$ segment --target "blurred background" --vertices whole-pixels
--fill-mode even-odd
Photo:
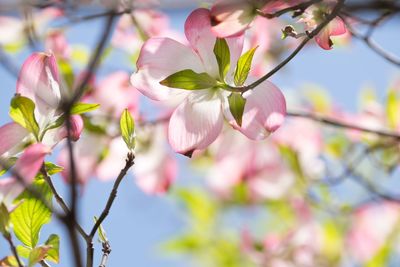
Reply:
[[[111,213],[103,224],[112,248],[108,266],[149,266],[153,267],[204,266],[247,266],[239,260],[234,260],[235,253],[245,245],[239,240],[247,228],[256,240],[262,240],[267,228],[280,220],[270,219],[278,214],[282,224],[293,215],[285,207],[285,201],[267,200],[261,204],[248,203],[239,199],[222,200],[209,187],[204,177],[208,175],[206,157],[199,156],[192,161],[181,155],[176,155],[179,164],[177,178],[165,195],[153,195],[144,193],[137,185],[132,171],[123,181]],[[364,42],[347,36],[336,43],[333,50],[325,51],[312,42],[297,55],[295,59],[270,79],[283,91],[287,99],[289,111],[299,106],[299,99],[305,99],[313,105],[338,110],[342,113],[362,113],[366,96],[374,95],[374,101],[382,104],[386,101],[389,89],[397,84],[398,89],[399,69],[371,51]],[[68,19],[54,20],[49,27],[61,27],[69,44],[73,45],[75,59],[82,62],[76,65],[77,70],[82,68],[102,31],[105,20],[100,18],[72,24]],[[88,230],[93,223],[93,216],[98,216],[104,206],[112,185],[112,181],[101,181],[94,177],[81,187],[79,200],[81,204],[79,218],[84,228]],[[96,80],[100,80],[115,71],[134,72],[137,54],[128,54],[122,49],[110,46],[105,62],[99,69]],[[340,204],[341,208],[350,206],[358,200],[362,201],[371,193],[349,180],[337,186],[329,187],[330,197],[329,204]],[[172,31],[182,34],[185,19],[198,4],[167,3],[159,10],[169,18]],[[16,78],[2,67],[0,74],[2,89],[0,101],[0,118],[2,125],[10,120],[8,113],[9,102],[15,92]],[[376,39],[384,44],[385,49],[400,55],[398,18],[392,23],[384,24],[375,34]],[[54,220],[43,227],[42,238],[52,233],[59,233],[61,237],[60,266],[72,266],[71,253],[68,246],[65,229]],[[43,41],[16,51],[3,49],[1,56],[6,56],[18,69],[32,51],[45,51]],[[200,248],[201,239],[211,233],[216,236],[228,236],[226,244],[203,245],[209,248]],[[386,189],[398,189],[397,165],[391,173],[394,178],[372,177],[375,181],[381,179]],[[141,111],[151,118],[157,117],[159,106],[154,113],[151,101],[141,97]],[[333,261],[339,266],[362,266],[344,251],[344,256]],[[334,135],[349,139],[341,130],[317,123],[313,126],[328,130],[330,136]],[[67,186],[61,177],[56,176],[54,181],[61,194],[68,195]],[[79,17],[100,12],[102,9],[86,8],[71,16]],[[193,230],[196,224],[207,224],[211,221],[219,226],[214,229]],[[399,266],[395,251],[393,257],[382,265],[376,264],[367,266]],[[320,190],[309,187],[308,194],[321,204]],[[273,33],[272,46],[283,46],[279,30]],[[322,157],[328,169],[338,170],[338,160],[330,160]],[[223,258],[219,253],[232,260],[219,265],[205,264],[209,260],[217,262],[216,258]],[[8,245],[0,239],[0,258],[9,254]],[[101,258],[101,243],[95,242],[95,263]],[[270,57],[266,60],[265,72],[277,63],[278,59]],[[315,212],[315,221],[326,220],[327,214]],[[333,213],[332,217],[341,216],[348,221],[352,215],[345,212],[340,215]],[[333,232],[345,240],[345,234],[338,230]],[[59,149],[49,158],[56,161]],[[8,10],[6,15],[17,15],[16,11]],[[378,208],[376,220],[380,220]],[[375,200],[380,203],[380,197]]]

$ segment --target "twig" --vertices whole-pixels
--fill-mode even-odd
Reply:
[[[309,7],[317,3],[322,2],[322,0],[310,0],[312,1],[303,2],[299,4],[289,7],[285,8],[275,12],[276,13],[265,13],[260,10],[258,10],[256,11],[258,15],[269,19],[275,18],[280,16],[286,13],[293,11],[295,11],[293,17],[296,17],[300,15]]]
[[[45,165],[43,165],[41,169],[41,172],[45,180],[49,186],[56,200],[59,205],[63,210],[66,213],[64,214],[68,214],[71,212],[69,208],[62,197],[58,192],[53,183],[45,168]],[[88,236],[84,230],[81,226],[81,225],[76,222],[75,221],[75,226],[82,237],[86,240],[88,237]]]
[[[12,239],[12,238],[11,234],[3,234],[4,238],[6,239],[9,244],[11,250],[17,262],[18,266],[19,267],[23,267],[23,265],[19,256],[17,252],[16,247]]]
[[[392,63],[397,66],[400,66],[400,58],[388,52],[380,46],[368,35],[363,35],[357,32],[352,28],[348,26],[347,26],[351,34],[356,38],[361,40],[373,51],[386,60]]]
[[[44,260],[40,261],[39,264],[43,267],[50,267],[50,265]]]
[[[69,155],[70,181],[71,185],[70,195],[71,203],[70,212],[67,217],[66,224],[69,233],[72,249],[73,249],[75,262],[77,267],[82,267],[81,254],[79,246],[79,242],[76,234],[75,227],[77,220],[76,216],[78,207],[77,204],[78,199],[77,192],[77,179],[71,134],[70,112],[74,104],[81,98],[84,93],[88,83],[93,74],[97,69],[100,61],[101,55],[105,48],[108,38],[112,31],[112,27],[116,13],[113,9],[108,14],[106,24],[100,37],[97,46],[85,71],[85,75],[74,91],[75,92],[72,98],[67,102],[62,105],[62,109],[64,112],[66,118],[67,138],[67,144]],[[87,244],[89,241],[85,237]]]
[[[101,267],[106,267],[109,255],[111,252],[111,247],[108,241],[102,243],[103,248],[102,251],[103,253],[100,265],[98,266]]]
[[[117,178],[114,183],[113,188],[108,198],[106,205],[98,219],[95,223],[90,232],[89,237],[87,244],[87,267],[93,267],[93,246],[92,241],[97,231],[101,224],[108,215],[110,211],[114,201],[117,195],[118,189],[121,182],[126,175],[129,169],[133,166],[134,162],[134,158],[135,158],[133,153],[129,152],[127,155],[126,163],[124,167],[120,172]]]
[[[287,116],[292,117],[299,117],[308,119],[333,126],[341,128],[344,128],[358,131],[363,132],[374,134],[379,136],[384,137],[395,139],[395,141],[400,141],[400,135],[394,132],[379,130],[375,130],[355,125],[337,120],[325,117],[315,114],[303,112],[289,112],[291,111],[287,112]]]
[[[307,34],[303,40],[293,52],[284,60],[273,69],[262,77],[249,85],[241,87],[234,88],[239,90],[243,92],[253,89],[260,84],[269,78],[281,69],[295,57],[309,41],[315,37],[323,28],[329,24],[329,22],[333,20],[339,13],[344,4],[345,0],[339,0],[338,2],[332,11],[325,19],[322,23],[317,26],[314,30]]]
[[[75,103],[81,98],[85,91],[86,87],[92,76],[96,71],[98,67],[102,53],[106,46],[107,41],[112,32],[112,28],[116,14],[114,11],[110,11],[109,15],[107,18],[106,24],[102,33],[100,37],[95,50],[91,57],[91,59],[87,66],[85,70],[85,74],[80,82],[74,90],[74,94],[70,100],[64,105],[63,110],[66,111],[70,110]]]

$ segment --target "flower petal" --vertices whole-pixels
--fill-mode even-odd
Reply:
[[[7,152],[16,146],[22,143],[22,140],[29,135],[29,132],[24,128],[18,124],[13,122],[10,122],[0,127],[0,156],[4,155]]]
[[[188,17],[185,23],[185,34],[187,39],[194,50],[200,57],[203,63],[207,73],[216,78],[218,78],[219,73],[218,68],[218,64],[213,51],[214,46],[216,41],[216,37],[211,30],[211,22],[210,11],[204,8],[200,8],[193,11]]]
[[[248,28],[255,16],[253,10],[254,8],[250,1],[236,0],[219,0],[212,6],[211,11],[211,17],[213,24],[212,30],[217,36],[222,38],[232,36],[243,33],[244,30]]]
[[[223,123],[223,118],[221,110],[221,100],[215,93],[208,90],[203,90],[191,94],[173,113],[170,120],[168,136],[170,144],[176,152],[190,156],[197,149],[204,149],[217,138],[222,129]]]
[[[159,195],[165,193],[169,188],[175,179],[177,171],[177,164],[175,158],[169,155],[167,155],[158,167],[153,169],[146,172],[141,172],[137,169],[135,169],[136,182],[139,187],[146,193],[150,194]]]
[[[18,78],[16,92],[33,100],[40,114],[44,116],[49,116],[49,113],[53,113],[58,107],[61,98],[61,94],[59,86],[59,75],[56,60],[53,54],[39,53],[38,52],[30,55],[23,65]]]
[[[24,151],[22,155],[17,161],[15,165],[15,169],[18,174],[23,178],[25,182],[29,184],[32,183],[34,178],[40,169],[43,163],[45,156],[51,152],[51,149],[41,143],[37,143],[30,146]]]
[[[264,81],[264,82],[244,95],[246,102],[242,119],[242,125],[240,128],[230,113],[229,108],[225,100],[224,105],[224,113],[232,126],[240,131],[249,138],[255,140],[260,140],[266,138],[272,132],[278,129],[283,122],[286,114],[286,104],[285,99],[282,93],[275,85],[268,81]]]
[[[0,204],[2,201],[6,205],[8,209],[11,209],[13,200],[21,193],[22,193],[24,189],[22,185],[15,178],[11,177],[6,177],[8,178],[1,178],[0,181]]]
[[[166,100],[172,96],[182,94],[186,95],[188,91],[177,89],[171,89],[158,83],[172,74],[185,69],[191,69],[194,71],[200,73],[205,71],[200,60],[196,54],[188,47],[178,42],[168,38],[151,38],[142,47],[137,64],[137,72],[131,76],[131,82],[133,86],[145,95],[154,100]]]

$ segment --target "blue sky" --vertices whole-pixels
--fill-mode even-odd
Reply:
[[[184,226],[185,219],[182,212],[176,202],[170,197],[154,197],[143,194],[136,186],[130,174],[123,182],[114,206],[104,225],[111,243],[112,251],[109,261],[109,266],[179,267],[189,265],[181,260],[168,257],[162,257],[157,251],[157,244],[179,233]],[[359,89],[366,85],[373,85],[383,98],[388,85],[399,73],[398,69],[372,52],[363,44],[356,40],[349,46],[336,48],[331,51],[324,51],[315,45],[304,50],[281,72],[271,78],[282,90],[299,90],[303,85],[311,83],[321,86],[329,91],[335,101],[342,107],[348,110],[355,110],[358,96]],[[81,203],[81,218],[84,226],[87,230],[92,224],[93,216],[98,215],[104,206],[107,197],[112,187],[112,183],[101,183],[93,179],[86,187],[80,199]],[[15,91],[16,79],[0,69],[0,76],[2,85],[0,103],[0,123],[8,122],[8,104]],[[80,24],[66,32],[71,41],[77,41],[92,45],[101,27],[98,20],[87,24]],[[63,228],[56,223],[44,226],[42,237],[43,242],[49,234],[62,232],[61,262],[60,266],[71,266],[71,258],[66,245],[66,239]],[[379,39],[385,41],[387,49],[400,54],[400,40],[398,36],[398,30],[393,27],[385,27],[378,35]],[[173,27],[182,32],[184,20],[191,10],[168,11],[171,16]],[[179,181],[190,179],[192,174],[186,169],[180,173]],[[0,257],[8,253],[8,248],[4,242],[0,242]],[[101,243],[95,243],[96,252],[95,257],[96,262],[100,260]],[[22,63],[28,52],[23,52],[16,57],[18,64]],[[63,185],[62,181],[56,181],[57,186],[62,189]],[[115,60],[115,67],[119,67],[119,62]]]

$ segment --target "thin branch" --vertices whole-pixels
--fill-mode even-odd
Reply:
[[[3,235],[5,239],[6,239],[9,244],[11,250],[17,262],[18,266],[18,267],[22,267],[25,265],[23,265],[21,260],[17,252],[16,247],[12,239],[12,238],[11,234],[7,234]]]
[[[377,44],[371,37],[367,35],[363,35],[357,32],[353,29],[350,27],[348,27],[350,32],[354,37],[363,41],[370,49],[389,62],[397,66],[400,66],[400,57],[396,57],[396,56],[390,53]]]
[[[320,2],[322,2],[322,0],[310,0],[312,1],[303,2],[299,4],[289,7],[285,8],[275,12],[276,13],[265,13],[260,10],[258,10],[256,11],[258,15],[269,19],[275,18],[292,11],[295,11],[293,17],[296,17],[300,15],[309,7]]]
[[[92,76],[96,71],[99,65],[101,56],[106,46],[106,43],[109,37],[112,32],[112,28],[116,13],[114,10],[110,10],[106,23],[90,61],[85,71],[85,75],[74,91],[73,97],[67,102],[62,105],[62,108],[66,117],[67,139],[67,144],[69,155],[70,181],[71,185],[70,195],[71,203],[70,212],[67,217],[66,224],[70,239],[75,261],[77,267],[82,267],[81,252],[79,246],[79,241],[75,230],[75,226],[77,223],[77,204],[78,200],[77,189],[77,179],[73,149],[71,134],[71,130],[70,113],[73,106],[84,94],[86,87]],[[86,243],[89,243],[88,239],[86,238]]]
[[[102,243],[103,248],[102,251],[103,253],[100,265],[98,266],[101,267],[106,267],[109,255],[110,255],[111,251],[111,247],[108,241]]]
[[[40,261],[39,264],[43,267],[50,267],[50,265],[44,260]]]
[[[61,208],[62,208],[65,213],[66,214],[70,214],[71,211],[62,197],[58,192],[53,183],[45,168],[45,165],[43,165],[41,169],[41,172],[45,180],[49,186],[57,202]],[[88,237],[88,236],[80,224],[78,224],[75,220],[75,226],[78,231],[82,237],[86,240]]]
[[[339,13],[344,4],[345,0],[339,0],[338,2],[332,11],[325,19],[322,23],[317,26],[314,30],[307,34],[307,35],[294,51],[284,60],[273,69],[262,77],[254,82],[247,86],[240,87],[236,88],[243,92],[253,89],[269,78],[281,69],[295,57],[309,41],[315,37],[323,28],[329,24],[329,22],[333,20]]]
[[[113,188],[108,198],[106,205],[98,219],[91,230],[89,235],[89,239],[87,243],[87,267],[93,267],[93,246],[92,241],[97,231],[101,224],[105,219],[108,215],[110,211],[115,199],[117,195],[118,189],[121,182],[126,175],[128,171],[134,164],[134,158],[135,158],[133,153],[129,152],[127,155],[126,163],[124,167],[120,172],[117,178],[114,183]]]
[[[86,68],[85,73],[82,79],[75,89],[73,97],[64,105],[63,110],[66,111],[70,110],[75,103],[81,98],[85,91],[86,86],[98,68],[101,56],[106,46],[107,41],[112,32],[112,28],[116,15],[115,11],[110,11],[109,15],[107,18],[106,24],[100,37],[95,50],[91,57],[91,59]]]
[[[287,116],[292,117],[299,117],[308,119],[325,124],[327,124],[336,127],[349,129],[373,134],[383,137],[391,138],[395,140],[396,141],[400,141],[400,135],[397,133],[388,131],[380,130],[376,130],[356,125],[325,117],[316,114],[304,112],[289,112],[291,111],[287,112]]]

